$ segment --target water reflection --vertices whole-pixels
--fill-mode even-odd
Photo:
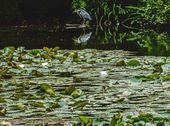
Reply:
[[[45,46],[50,47],[54,47],[58,46],[62,49],[78,49],[91,48],[102,49],[106,50],[110,49],[115,50],[113,49],[120,50],[134,51],[139,55],[149,55],[162,56],[166,56],[170,55],[170,39],[169,35],[165,32],[161,32],[150,29],[134,30],[135,31],[125,29],[121,29],[117,27],[113,28],[106,27],[102,27],[102,30],[100,27],[96,27],[91,30],[83,29],[64,29],[66,30],[61,29],[53,30],[53,28],[44,30],[40,30],[25,28],[9,29],[11,30],[4,29],[0,29],[0,48],[4,48],[6,46],[13,46],[17,47],[20,46],[24,46],[28,49],[37,48],[42,48]]]
[[[83,44],[87,45],[87,41],[91,38],[92,32],[86,33],[84,32],[83,34],[78,37],[79,38],[74,37],[73,40],[75,43],[76,44],[82,44],[85,45]]]

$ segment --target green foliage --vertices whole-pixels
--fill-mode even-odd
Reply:
[[[50,85],[46,83],[44,83],[40,85],[40,87],[41,91],[50,95],[53,96],[55,95],[55,91],[53,87]]]
[[[82,8],[85,8],[86,6],[86,1],[84,0],[73,0],[72,3],[72,9],[74,10]]]
[[[134,59],[133,59],[129,61],[128,60],[127,65],[132,66],[136,66],[140,65],[140,62],[138,60]]]
[[[164,126],[166,122],[169,122],[170,120],[167,118],[155,116],[149,113],[142,112],[138,112],[140,113],[136,116],[132,116],[130,115],[126,116],[122,114],[118,113],[119,114],[114,114],[110,122],[111,123],[106,125],[113,126],[144,126],[148,125],[149,126],[149,125],[160,126]],[[93,122],[97,122],[93,120],[92,119],[87,117],[88,116],[79,116],[79,118],[81,122],[82,126],[92,126]],[[102,122],[101,123],[102,125]],[[91,125],[88,125],[89,124]]]
[[[137,6],[129,6],[127,7],[130,12],[132,13],[131,16],[132,20],[134,21],[134,20],[142,22],[140,23],[144,22],[149,22],[153,24],[158,24],[156,23],[160,24],[167,23],[169,20],[170,19],[168,15],[169,15],[170,11],[170,1],[168,0],[140,0],[140,1]]]

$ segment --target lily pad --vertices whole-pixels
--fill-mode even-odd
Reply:
[[[129,61],[128,60],[127,65],[132,66],[136,66],[140,65],[140,61],[134,59]]]
[[[52,96],[55,96],[55,91],[53,87],[49,84],[45,83],[41,84],[40,83],[40,88],[42,92],[46,93]]]
[[[83,95],[84,93],[81,89],[78,89],[74,90],[71,94],[71,95],[73,98],[77,98]]]
[[[70,86],[65,89],[65,93],[66,95],[70,95],[76,90],[75,86],[72,85]]]

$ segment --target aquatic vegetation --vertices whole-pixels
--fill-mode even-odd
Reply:
[[[6,47],[0,51],[0,114],[0,121],[5,121],[8,117],[8,122],[12,122],[12,121],[18,125],[28,124],[33,125],[43,125],[43,120],[47,120],[48,125],[56,124],[57,125],[66,125],[65,123],[71,123],[71,125],[106,125],[115,126],[119,125],[126,126],[130,125],[147,124],[147,125],[154,124],[169,124],[169,108],[167,107],[169,103],[169,76],[170,72],[169,68],[170,62],[170,58],[150,57],[137,57],[125,51],[104,51],[92,49],[78,50],[61,50],[57,48],[45,48],[32,51],[33,50],[27,50],[22,47],[16,49],[13,47]],[[142,113],[133,115],[135,112],[139,112],[141,111],[146,111],[152,113],[150,114]],[[162,68],[161,72],[156,69]],[[56,121],[64,120],[60,123]],[[38,120],[40,122],[33,123]],[[19,119],[18,122],[14,119]],[[115,114],[117,113],[124,113],[122,114]],[[105,76],[101,76],[102,73]]]

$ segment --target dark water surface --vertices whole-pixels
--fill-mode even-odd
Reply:
[[[164,41],[164,40],[157,42],[154,40],[152,40],[153,36],[148,34],[145,35],[147,36],[142,36],[142,38],[138,40],[128,41],[129,33],[132,33],[127,31],[121,32],[117,31],[111,28],[107,28],[103,29],[94,28],[90,30],[78,28],[70,28],[72,29],[53,27],[44,27],[46,28],[40,27],[24,28],[18,28],[15,27],[11,28],[0,28],[0,47],[1,49],[7,46],[13,46],[17,47],[22,46],[26,47],[26,49],[39,49],[45,47],[43,46],[50,47],[54,47],[58,46],[62,49],[83,49],[90,48],[94,49],[111,50],[121,50],[132,51],[136,53],[136,55],[143,55],[164,56],[169,56],[170,54],[170,41]],[[169,38],[169,35],[165,37]],[[144,29],[143,32],[145,32]]]

